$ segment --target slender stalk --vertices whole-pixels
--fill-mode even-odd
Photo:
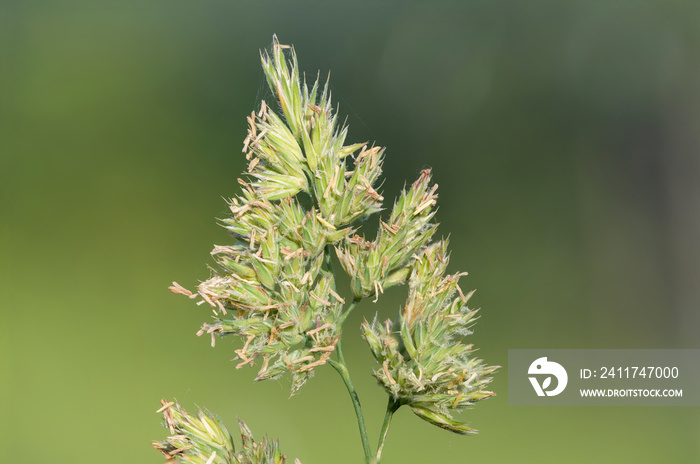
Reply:
[[[335,350],[338,358],[337,362],[331,359],[328,361],[331,366],[335,368],[343,380],[351,398],[357,419],[361,439],[366,463],[371,464],[372,455],[362,409],[358,396],[350,377],[349,372],[345,363],[342,347],[342,339],[339,339]],[[348,307],[338,318],[336,322],[338,329],[342,328],[343,323],[362,298],[355,297]],[[332,261],[330,244],[325,246],[325,264],[329,271],[335,275]]]
[[[342,325],[347,318],[356,306],[361,300],[362,299],[356,297],[344,312],[339,316],[337,322],[336,320],[336,324],[338,327],[342,327]],[[340,349],[337,353],[341,353]],[[340,346],[340,341],[339,344]]]
[[[397,401],[390,395],[388,400],[386,412],[383,425],[380,433],[378,446],[376,456],[372,464],[379,464],[381,460],[381,456],[384,445],[388,434],[388,430],[390,426],[393,415],[400,407],[401,403]]]
[[[349,373],[344,363],[328,360],[329,364],[336,369],[342,378],[349,393],[355,410],[363,448],[365,456],[365,463],[370,464],[371,462],[371,452],[362,410],[359,398],[351,381]],[[339,359],[342,358],[339,354]]]

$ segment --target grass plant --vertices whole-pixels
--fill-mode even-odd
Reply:
[[[423,170],[416,181],[400,194],[387,217],[380,219],[375,239],[370,240],[359,234],[360,221],[383,210],[384,198],[379,190],[385,149],[365,143],[346,144],[347,126],[341,125],[332,105],[328,83],[317,78],[310,84],[300,73],[294,48],[279,43],[275,36],[271,49],[261,54],[262,66],[275,101],[264,102],[247,118],[249,127],[243,148],[249,167],[239,180],[241,192],[229,202],[230,216],[220,221],[235,240],[230,244],[214,247],[212,276],[192,291],[174,282],[170,289],[212,309],[213,321],[203,324],[197,335],[209,335],[213,347],[217,338],[231,335],[242,338],[243,346],[235,351],[238,369],[255,365],[258,381],[290,377],[292,396],[314,375],[315,370],[328,365],[339,373],[353,403],[366,463],[379,463],[394,412],[405,405],[424,421],[458,434],[470,434],[476,431],[452,415],[494,394],[486,389],[496,368],[473,356],[473,345],[462,343],[477,315],[467,304],[473,292],[464,293],[458,283],[464,273],[448,274],[448,241],[435,238],[436,184],[432,184],[430,169]],[[178,403],[163,400],[160,410],[171,436],[153,445],[172,463],[215,464],[249,463],[256,464],[286,462],[276,441],[266,439],[256,442],[246,424],[239,420],[242,443],[237,451],[228,429],[210,412],[187,413]],[[377,363],[371,372],[388,396],[386,414],[376,447],[370,443],[359,398],[343,355],[343,324],[362,299],[377,303],[386,288],[407,283],[408,299],[394,319],[363,321],[361,331]],[[351,281],[351,292],[343,297],[336,286],[337,270],[333,267],[334,255]]]

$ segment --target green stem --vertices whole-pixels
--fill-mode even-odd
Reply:
[[[361,300],[361,298],[357,297],[355,297],[352,302],[344,312],[339,316],[337,321],[336,322],[336,326],[340,328],[343,324],[344,322],[356,306]],[[342,352],[338,351],[339,355]],[[340,341],[339,344],[340,346]]]
[[[366,462],[367,464],[371,464],[371,452],[362,410],[358,396],[353,385],[347,368],[342,361],[342,355],[339,350],[339,361],[337,362],[331,359],[328,361],[331,366],[335,368],[342,378],[344,382],[352,400],[356,415]],[[335,349],[340,350],[340,342]]]
[[[383,425],[380,433],[378,446],[375,461],[374,459],[373,464],[379,464],[381,460],[381,456],[384,445],[388,434],[388,430],[390,426],[393,415],[400,407],[401,405],[400,401],[395,400],[393,396],[390,395],[389,398],[388,403]]]
[[[367,464],[371,464],[372,459],[372,455],[362,409],[358,396],[350,377],[344,358],[342,347],[342,339],[339,338],[335,350],[339,361],[328,360],[329,364],[340,374],[348,391],[352,401],[356,416],[366,462]],[[348,307],[338,318],[336,322],[336,327],[340,330],[344,322],[355,307],[360,302],[361,298],[355,297]],[[325,263],[329,271],[335,275],[332,261],[330,244],[325,246]]]

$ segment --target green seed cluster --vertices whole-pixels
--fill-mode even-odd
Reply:
[[[170,429],[171,436],[161,442],[154,442],[153,446],[165,455],[168,463],[207,464],[284,464],[286,456],[282,455],[279,449],[279,444],[276,440],[264,439],[256,443],[251,432],[243,421],[239,419],[239,428],[243,445],[237,453],[232,438],[226,427],[211,413],[199,409],[196,416],[190,414],[176,402],[168,402],[161,400],[162,408],[158,411],[163,413],[166,427]],[[294,464],[301,464],[297,459]]]
[[[457,284],[460,274],[445,275],[448,260],[446,240],[429,245],[415,260],[409,279],[409,292],[408,299],[396,322],[388,320],[383,323],[364,321],[362,330],[374,356],[382,365],[372,373],[397,403],[407,405],[420,417],[435,425],[457,433],[464,434],[475,431],[465,424],[455,420],[450,416],[450,411],[459,412],[474,402],[494,395],[483,388],[492,380],[488,376],[497,368],[485,366],[482,361],[471,356],[473,346],[462,344],[457,337],[469,334],[468,327],[474,322],[476,310],[468,309],[467,303],[473,292],[465,296]]]
[[[437,197],[435,193],[437,185],[430,186],[430,170],[424,170],[414,184],[400,195],[392,210],[388,223],[381,221],[376,240],[370,241],[358,236],[346,238],[343,245],[336,248],[338,258],[352,280],[352,289],[355,296],[360,298],[379,295],[385,288],[405,282],[410,272],[409,262],[412,256],[419,252],[430,239],[435,231],[435,224],[430,222],[435,213],[433,209]]]
[[[271,52],[260,56],[270,89],[278,102],[280,116],[263,101],[259,110],[248,117],[249,131],[243,149],[249,162],[247,180],[241,178],[242,193],[228,203],[232,216],[222,219],[222,224],[237,240],[236,244],[215,247],[212,254],[218,265],[211,278],[200,284],[194,294],[175,283],[170,289],[209,304],[216,315],[213,323],[204,324],[199,334],[222,335],[234,334],[243,338],[243,347],[236,352],[240,367],[260,361],[259,380],[277,378],[286,373],[292,373],[292,395],[313,375],[314,368],[327,362],[336,346],[340,331],[338,323],[344,301],[337,293],[334,276],[330,268],[330,246],[341,246],[353,232],[352,223],[381,210],[382,197],[374,188],[381,171],[383,149],[362,144],[344,145],[348,127],[338,128],[337,119],[333,112],[327,83],[321,91],[318,78],[311,88],[300,80],[296,56],[290,46],[279,44],[275,38]]]

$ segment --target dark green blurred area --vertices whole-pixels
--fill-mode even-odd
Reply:
[[[221,340],[214,349],[193,334],[210,317],[207,309],[166,291],[173,279],[190,288],[207,277],[210,247],[231,241],[214,219],[226,214],[225,198],[236,194],[245,159],[240,151],[246,128],[245,117],[267,94],[257,51],[270,45],[273,32],[296,48],[303,71],[331,75],[333,96],[350,126],[350,141],[374,140],[387,148],[383,191],[388,202],[425,167],[432,166],[440,195],[440,232],[452,238],[452,270],[470,271],[462,287],[479,289],[472,302],[483,309],[472,340],[489,363],[503,365],[492,386],[497,395],[462,416],[482,433],[465,439],[435,428],[402,409],[395,418],[382,462],[691,463],[700,460],[700,415],[696,407],[532,408],[507,406],[507,349],[512,348],[699,348],[700,298],[700,7],[695,2],[346,2],[246,2],[218,1],[60,2],[0,2],[0,459],[2,463],[162,462],[149,443],[166,435],[155,412],[162,397],[209,408],[233,427],[239,414],[257,435],[279,436],[285,453],[306,463],[359,463],[362,455],[351,405],[338,376],[327,367],[290,400],[287,381],[253,384],[254,370],[234,370],[234,340]],[[381,424],[386,396],[369,375],[373,361],[356,328],[363,317],[394,317],[406,289],[391,290],[376,306],[366,301],[348,322],[344,348],[364,406],[373,442]]]

